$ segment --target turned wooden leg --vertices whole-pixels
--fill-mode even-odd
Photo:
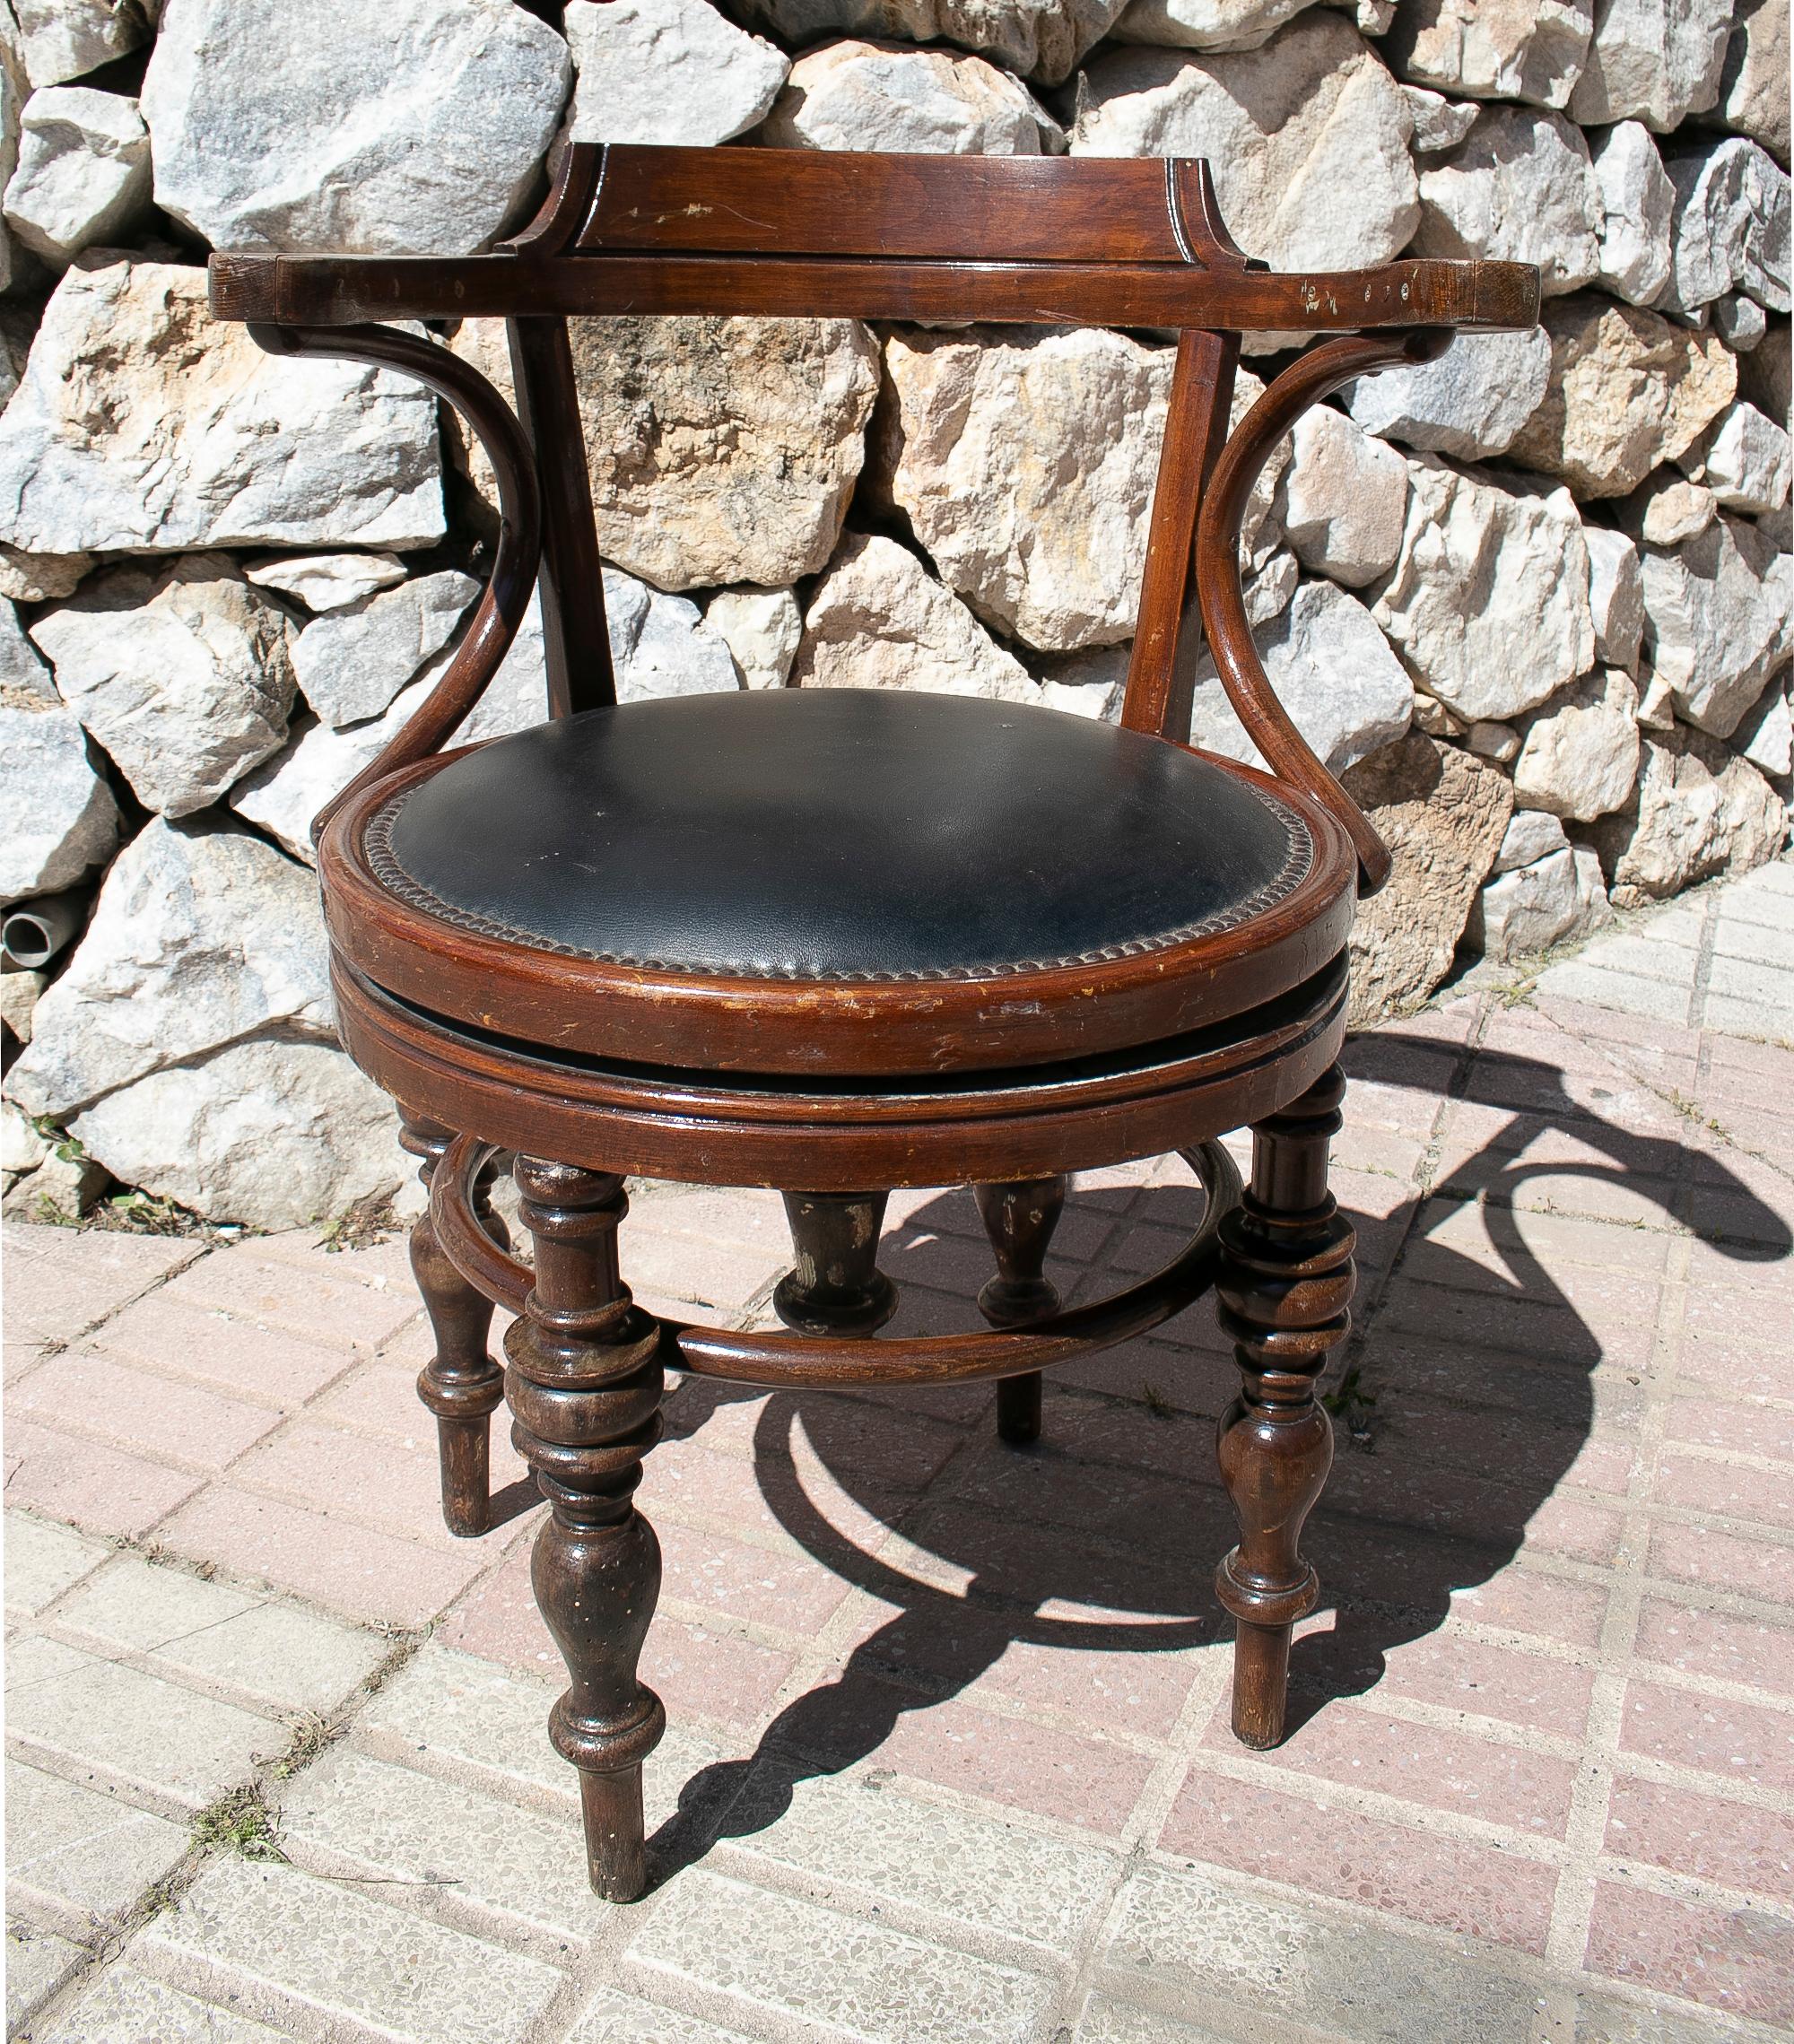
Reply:
[[[896,1287],[875,1264],[888,1194],[870,1192],[851,1194],[788,1193],[783,1196],[797,1264],[776,1286],[772,1304],[783,1324],[804,1334],[867,1336],[890,1319],[898,1306]]]
[[[1238,1622],[1232,1700],[1232,1730],[1243,1744],[1264,1750],[1284,1737],[1288,1664],[1293,1624],[1316,1603],[1319,1579],[1299,1553],[1300,1531],[1325,1482],[1333,1455],[1330,1422],[1314,1396],[1315,1380],[1348,1330],[1354,1233],[1327,1189],[1328,1142],[1341,1125],[1344,1077],[1336,1065],[1293,1105],[1254,1127],[1252,1176],[1241,1207],[1222,1222],[1223,1263],[1216,1287],[1221,1327],[1233,1339],[1243,1393],[1220,1419],[1216,1439],[1221,1470],[1242,1535],[1216,1573],[1219,1599]]]
[[[427,1208],[413,1224],[409,1244],[411,1266],[432,1327],[436,1351],[418,1379],[418,1396],[437,1418],[443,1517],[450,1533],[466,1538],[485,1533],[490,1524],[490,1417],[502,1398],[503,1373],[487,1348],[494,1307],[457,1272],[438,1243]],[[403,1111],[402,1144],[420,1160],[419,1177],[427,1188],[452,1134],[434,1122]],[[488,1205],[493,1171],[483,1173],[474,1193],[476,1213],[499,1240],[508,1243],[508,1233]]]
[[[1062,1213],[1069,1182],[1064,1175],[1058,1175],[1003,1184],[975,1186],[972,1191],[997,1262],[997,1273],[980,1291],[978,1302],[984,1318],[992,1327],[1012,1327],[1047,1317],[1059,1309],[1060,1299],[1057,1287],[1043,1276],[1044,1261]],[[1038,1370],[997,1381],[997,1431],[1000,1439],[1015,1446],[1037,1442],[1041,1428],[1042,1378]]]
[[[639,1682],[636,1666],[660,1588],[660,1553],[652,1527],[631,1504],[644,1456],[660,1436],[662,1381],[658,1325],[636,1309],[618,1274],[616,1230],[627,1206],[620,1177],[518,1156],[513,1166],[522,1216],[535,1244],[535,1284],[508,1336],[506,1391],[514,1418],[513,1437],[552,1509],[533,1548],[532,1581],[539,1607],[568,1666],[571,1684],[550,1713],[550,1735],[558,1751],[579,1770],[589,1875],[594,1891],[610,1901],[635,1900],[647,1888],[641,1763],[664,1733],[665,1712],[658,1698]]]

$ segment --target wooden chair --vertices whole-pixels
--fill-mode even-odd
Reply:
[[[343,1041],[397,1102],[431,1196],[412,1250],[438,1344],[419,1390],[440,1423],[445,1518],[459,1535],[488,1524],[488,1421],[502,1393],[550,1510],[534,1549],[535,1592],[571,1674],[550,1731],[580,1776],[592,1886],[624,1900],[646,1886],[640,1771],[665,1716],[635,1672],[659,1585],[657,1540],[631,1500],[657,1438],[664,1367],[783,1388],[997,1379],[1002,1437],[1037,1437],[1042,1368],[1130,1338],[1215,1288],[1244,1389],[1219,1425],[1220,1467],[1241,1530],[1215,1581],[1238,1625],[1232,1726],[1255,1748],[1280,1740],[1291,1631],[1318,1594],[1297,1540],[1331,1461],[1316,1380],[1347,1327],[1354,1234],[1327,1190],[1327,1143],[1339,1125],[1346,936],[1355,898],[1386,878],[1386,849],[1277,705],[1250,638],[1236,552],[1241,511],[1264,461],[1302,409],[1353,378],[1437,355],[1455,327],[1526,328],[1537,318],[1537,273],[1525,265],[1410,260],[1346,274],[1272,274],[1232,246],[1201,161],[972,159],[576,145],[529,229],[493,254],[455,259],[223,254],[212,258],[213,307],[277,354],[345,357],[407,372],[456,404],[492,457],[503,513],[491,581],[450,665],[411,723],[320,817],[319,863]],[[739,691],[616,706],[565,316],[695,313],[1171,327],[1180,337],[1121,727],[997,702],[885,690]],[[618,1275],[627,1174],[785,1189],[797,1257],[775,1301],[789,1333],[724,1332],[648,1315]],[[1071,1170],[1179,1150],[1207,1188],[1206,1219],[1175,1261],[1116,1297],[1063,1311],[1042,1267]],[[973,1184],[997,1264],[975,1332],[872,1342],[895,1297],[875,1258],[888,1187]],[[546,626],[548,723],[482,745],[440,751],[492,677],[537,587]],[[1272,775],[1189,748],[1190,614],[1197,608],[1224,685]],[[370,319],[507,318],[518,414],[470,367],[437,344]],[[1302,355],[1226,435],[1241,331],[1343,331]],[[508,1163],[534,1246],[534,1269],[513,1258],[485,1189]],[[1250,1124],[1254,1163],[1244,1191],[1216,1137]],[[494,1301],[516,1313],[503,1374],[485,1352]]]

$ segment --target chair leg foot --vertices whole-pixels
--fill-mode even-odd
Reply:
[[[1315,1605],[1319,1579],[1298,1551],[1302,1526],[1322,1490],[1332,1458],[1331,1422],[1315,1396],[1315,1382],[1349,1327],[1354,1234],[1326,1187],[1328,1138],[1340,1127],[1345,1080],[1335,1065],[1302,1099],[1253,1128],[1253,1174],[1241,1205],[1222,1226],[1223,1263],[1216,1287],[1221,1329],[1232,1338],[1243,1390],[1218,1423],[1216,1453],[1242,1537],[1216,1571],[1216,1594],[1238,1622],[1232,1707],[1232,1729],[1242,1744],[1262,1750],[1279,1744],[1285,1735],[1288,1666],[1293,1624]]]
[[[410,1261],[431,1326],[436,1349],[418,1379],[418,1396],[437,1418],[443,1517],[449,1532],[458,1536],[474,1538],[490,1526],[490,1416],[502,1400],[502,1370],[487,1350],[493,1311],[492,1304],[460,1275],[439,1246],[427,1209],[414,1223],[409,1240]],[[401,1140],[406,1151],[419,1159],[419,1178],[427,1187],[452,1136],[446,1127],[405,1112]],[[503,1239],[505,1231],[487,1204],[492,1174],[483,1174],[475,1195],[482,1218]]]
[[[879,1240],[888,1195],[883,1191],[849,1194],[787,1193],[783,1196],[796,1254],[796,1267],[779,1281],[773,1296],[773,1308],[785,1326],[803,1333],[846,1337],[869,1336],[891,1318],[899,1304],[896,1285],[876,1266]]]
[[[1019,1326],[1058,1312],[1061,1299],[1056,1286],[1043,1276],[1045,1260],[1064,1206],[1069,1181],[1063,1174],[1008,1183],[974,1186],[974,1197],[997,1262],[997,1274],[987,1283],[979,1295],[979,1307],[988,1324],[996,1328]],[[1037,1442],[1041,1432],[1042,1373],[1032,1371],[997,1382],[997,1437],[1008,1445],[1025,1446]]]
[[[663,1735],[666,1713],[658,1699],[638,1680],[638,1662],[660,1589],[660,1553],[652,1527],[632,1504],[644,1457],[660,1436],[662,1381],[658,1325],[637,1309],[618,1274],[616,1230],[627,1206],[620,1177],[519,1157],[514,1165],[522,1217],[535,1241],[535,1284],[507,1338],[507,1389],[518,1439],[552,1509],[533,1549],[532,1580],[538,1605],[567,1666],[571,1684],[550,1712],[550,1735],[558,1752],[579,1770],[589,1876],[594,1891],[609,1901],[633,1901],[648,1886],[641,1785],[641,1764]]]

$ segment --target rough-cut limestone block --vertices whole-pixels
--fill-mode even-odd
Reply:
[[[1017,660],[997,645],[964,603],[929,576],[913,553],[885,536],[849,534],[811,598],[789,683],[795,686],[908,687],[928,691],[1025,701],[1040,701],[1041,692]]]
[[[1508,0],[1492,6],[1484,0],[1412,0],[1398,9],[1382,48],[1386,58],[1401,77],[1450,93],[1481,99],[1518,100],[1555,109],[1565,107],[1585,62],[1593,27],[1594,0]]]
[[[1117,42],[1217,51],[1238,51],[1257,48],[1311,4],[1313,0],[1131,0],[1112,30]]]
[[[19,47],[31,87],[49,87],[81,77],[150,41],[161,0],[10,0],[10,11],[17,26]]]
[[[980,58],[939,49],[907,49],[858,41],[841,41],[799,57],[758,140],[779,146],[910,153],[1040,155],[1064,145],[1059,127],[1017,80]]]
[[[42,615],[31,629],[35,641],[54,664],[58,691],[120,769],[144,806],[170,816],[187,815],[207,805],[283,743],[294,691],[291,618],[245,581],[227,556],[210,552],[183,557],[157,575],[125,567],[94,578],[74,599]]]
[[[398,1186],[406,1170],[393,1105],[341,1050],[325,1042],[258,1039],[179,1066],[162,1069],[118,1091],[74,1118],[69,1131],[120,1181],[176,1201],[209,1220],[268,1230],[290,1229],[324,1219]]]
[[[1357,600],[1325,580],[1302,584],[1281,615],[1254,634],[1254,641],[1277,699],[1313,752],[1332,772],[1339,773],[1402,737],[1408,728],[1414,693],[1408,678],[1368,611]],[[1206,650],[1197,664],[1191,727],[1192,742],[1208,751],[1261,768],[1267,766],[1234,712]]]
[[[390,554],[348,552],[304,555],[281,555],[245,566],[247,580],[292,597],[314,613],[325,613],[357,602],[405,579],[405,565]]]
[[[1707,529],[1718,515],[1718,500],[1711,490],[1666,469],[1656,471],[1639,489],[1614,505],[1615,515],[1627,532],[1642,544],[1658,548],[1673,547]]]
[[[22,115],[18,161],[4,188],[5,222],[22,244],[58,269],[92,243],[114,243],[133,230],[150,201],[150,138],[135,100],[83,87],[50,87],[34,93]]]
[[[574,349],[599,535],[605,555],[633,573],[669,591],[743,582],[779,587],[821,570],[833,550],[864,457],[865,431],[878,386],[876,344],[856,322],[695,317],[613,317],[574,321]]]
[[[1412,733],[1347,772],[1344,784],[1372,820],[1393,857],[1392,875],[1381,892],[1359,906],[1350,939],[1352,979],[1347,1026],[1359,1029],[1415,1006],[1448,972],[1471,909],[1502,841],[1513,805],[1512,789],[1499,769],[1460,750]]]
[[[213,545],[431,544],[444,533],[435,399],[420,384],[360,364],[274,359],[261,352],[242,326],[210,318],[204,270],[94,251],[76,259],[49,301],[18,392],[0,419],[0,540],[30,552],[67,553],[86,550],[173,552]]]
[[[1687,114],[1712,109],[1718,100],[1735,0],[1596,0],[1595,26],[1586,61],[1569,103],[1570,117],[1583,126],[1600,126],[1636,117],[1659,134],[1676,129]]]
[[[1226,224],[1240,247],[1278,269],[1339,269],[1389,261],[1408,244],[1420,217],[1416,179],[1407,148],[1413,118],[1399,90],[1372,49],[1340,15],[1324,7],[1303,14],[1260,48],[1239,54],[1186,57],[1168,51],[1119,48],[1089,67],[1071,153],[1095,156],[1197,156],[1209,158]]]
[[[1790,636],[1790,577],[1794,556],[1776,552],[1765,536],[1745,522],[1722,516],[1699,535],[1670,552],[1646,548],[1642,567],[1647,643],[1657,679],[1669,688],[1678,714],[1686,722],[1718,738],[1729,737],[1769,677],[1794,650]]]
[[[1653,313],[1588,293],[1545,308],[1544,323],[1552,341],[1552,369],[1546,397],[1507,449],[1511,460],[1545,474],[1563,477],[1584,498],[1618,497],[1634,489],[1653,468],[1685,451],[1734,398],[1737,382],[1736,360],[1716,337],[1687,332]]]
[[[1535,109],[1491,108],[1479,117],[1465,143],[1445,161],[1427,166],[1419,178],[1421,215],[1412,246],[1416,255],[1456,259],[1498,258],[1537,264],[1546,295],[1566,293],[1595,277],[1599,270],[1604,203],[1581,131],[1560,115]]]
[[[1302,565],[1340,584],[1358,587],[1387,572],[1399,554],[1408,489],[1406,464],[1396,451],[1330,407],[1319,406],[1302,415],[1291,433],[1292,454],[1278,487],[1275,518]]]
[[[1527,866],[1568,847],[1568,839],[1560,818],[1546,812],[1516,807],[1509,822],[1492,869],[1495,875]]]
[[[92,566],[92,557],[85,552],[58,553],[26,552],[0,542],[0,595],[16,603],[53,601],[70,596]]]
[[[1671,280],[1659,302],[1680,317],[1693,317],[1703,307],[1737,288],[1772,310],[1786,313],[1790,304],[1790,182],[1788,175],[1759,145],[1730,136],[1703,151],[1672,153],[1665,166],[1675,193],[1671,228],[1673,253]]]
[[[216,248],[388,254],[464,255],[487,245],[530,197],[567,97],[572,69],[565,41],[508,0],[168,0],[141,96],[152,142],[155,202]]]
[[[1353,417],[1365,431],[1399,441],[1417,450],[1471,460],[1504,452],[1544,398],[1551,366],[1551,347],[1546,334],[1535,327],[1525,332],[1459,335],[1435,361],[1398,367],[1359,379],[1346,388],[1346,403]]]
[[[1768,686],[1732,734],[1731,745],[1745,759],[1772,778],[1786,780],[1794,768],[1794,718],[1790,718],[1788,687],[1778,680]]]
[[[1405,83],[1401,89],[1414,124],[1412,148],[1416,154],[1438,154],[1455,148],[1467,138],[1481,109],[1475,101],[1455,101],[1424,88]]]
[[[0,706],[0,903],[64,891],[111,853],[118,834],[118,813],[109,786],[97,770],[83,732],[72,714],[47,704],[41,709]]]
[[[787,47],[806,47],[834,34],[917,43],[943,42],[978,53],[1017,74],[1049,85],[1066,81],[1085,53],[1113,24],[1128,0],[730,0],[729,11],[748,26],[763,28]]]
[[[1029,333],[898,332],[885,344],[891,402],[881,416],[877,451],[880,485],[902,509],[942,577],[987,622],[1044,651],[1125,639],[1133,629],[1171,373],[1172,353],[1102,329]]]
[[[261,839],[233,826],[207,822],[173,824],[157,818],[126,847],[106,875],[88,928],[68,967],[37,1005],[32,1042],[9,1074],[8,1092],[29,1113],[57,1119],[135,1080],[258,1033],[329,1037],[331,1012],[325,941],[314,879]]]
[[[39,698],[52,705],[57,700],[55,685],[48,670],[18,620],[17,612],[12,601],[0,598],[0,689],[22,691],[25,696]]]
[[[1695,448],[1701,462],[1695,473],[1722,507],[1757,518],[1780,510],[1789,500],[1790,476],[1790,434],[1746,402],[1735,404]]]
[[[1636,796],[1625,809],[1596,823],[1591,832],[1615,907],[1631,908],[1669,896],[1720,873],[1746,871],[1772,858],[1787,838],[1788,808],[1760,771],[1703,733],[1678,726],[1661,736],[1645,736]]]
[[[1764,309],[1753,300],[1739,292],[1729,292],[1712,301],[1706,310],[1716,333],[1734,352],[1746,353],[1760,344],[1768,331],[1768,317]]]
[[[1401,557],[1375,596],[1374,614],[1420,685],[1467,721],[1508,719],[1543,701],[1592,665],[1594,655],[1588,555],[1580,518],[1566,491],[1534,493],[1510,491],[1423,457],[1410,464],[1410,496]]]
[[[1580,678],[1546,705],[1529,722],[1514,766],[1513,784],[1517,802],[1573,821],[1589,822],[1624,805],[1636,782],[1640,741],[1637,722],[1639,694],[1633,680],[1617,668],[1607,668]]]
[[[1794,388],[1790,388],[1790,331],[1787,319],[1770,321],[1763,342],[1739,361],[1739,391],[1775,422],[1789,427],[1790,418],[1790,400],[1794,400]]]
[[[1617,124],[1591,144],[1590,159],[1602,205],[1598,283],[1602,288],[1633,304],[1650,304],[1659,297],[1669,277],[1672,265],[1675,191],[1650,133],[1641,122],[1629,121]]]
[[[790,68],[790,59],[763,39],[743,32],[703,0],[571,0],[565,12],[565,30],[578,75],[567,138],[573,141],[684,145],[717,145],[744,133],[765,118]]]
[[[713,596],[704,611],[704,624],[725,643],[744,685],[752,688],[784,686],[802,635],[802,613],[794,591],[788,590],[723,590]]]
[[[1484,888],[1472,909],[1465,935],[1467,945],[1497,963],[1541,952],[1558,944],[1581,940],[1613,919],[1598,855],[1592,848],[1565,846],[1535,863],[1502,873]]]
[[[1597,657],[1607,665],[1636,675],[1644,623],[1642,570],[1637,545],[1626,535],[1606,527],[1584,524],[1583,535],[1590,561],[1590,607]]]
[[[1724,64],[1719,113],[1726,126],[1764,145],[1786,167],[1790,152],[1790,48],[1789,0],[1738,0]]]
[[[402,583],[333,610],[307,625],[292,641],[292,660],[299,688],[312,709],[327,723],[337,728],[379,716],[399,692],[448,642],[481,586],[465,574],[448,570]]]

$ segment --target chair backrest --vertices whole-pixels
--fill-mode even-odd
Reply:
[[[707,314],[1174,328],[1180,336],[1122,720],[1180,743],[1189,728],[1186,622],[1199,606],[1218,669],[1245,726],[1276,771],[1329,806],[1354,838],[1364,886],[1380,884],[1389,861],[1370,825],[1302,741],[1276,700],[1250,641],[1237,562],[1237,526],[1253,480],[1297,413],[1346,380],[1439,352],[1455,328],[1527,328],[1537,319],[1538,273],[1527,264],[1407,259],[1355,271],[1274,273],[1240,250],[1226,231],[1207,164],[1187,159],[996,158],[576,144],[566,150],[547,200],[527,229],[488,255],[456,258],[220,253],[211,262],[213,310],[246,322],[271,352],[379,361],[422,378],[459,406],[486,447],[500,483],[503,523],[492,583],[439,687],[387,752],[338,799],[440,747],[497,670],[538,579],[546,628],[551,716],[614,702],[590,493],[566,325],[568,316]],[[521,429],[485,379],[440,345],[363,321],[478,317],[508,319]],[[1229,441],[1227,427],[1241,333],[1336,333],[1276,382]]]

